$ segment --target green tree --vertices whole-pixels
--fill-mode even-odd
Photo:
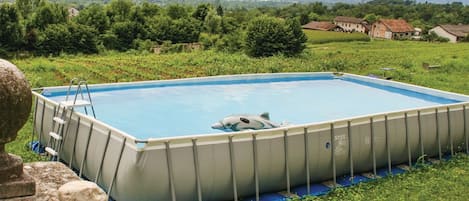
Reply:
[[[205,18],[204,27],[207,32],[212,34],[216,34],[221,32],[221,29],[222,17],[218,16],[215,11],[210,11]]]
[[[77,22],[77,23],[89,26],[94,28],[101,34],[108,30],[110,26],[110,22],[105,10],[103,6],[99,4],[91,4],[81,11],[80,12],[78,16],[73,19]]]
[[[151,18],[155,16],[156,16],[161,13],[161,7],[154,3],[152,3],[144,2],[141,6],[143,15],[147,18]]]
[[[94,53],[98,53],[96,31],[94,28],[84,25],[73,23],[67,23],[65,24],[52,24],[48,26],[44,30],[39,33],[37,44],[38,50],[40,54],[50,54],[57,55],[63,52],[66,53],[76,53],[80,52],[88,54]]]
[[[15,4],[18,9],[19,12],[23,18],[23,19],[27,19],[32,12],[33,10],[33,2],[30,0],[15,0]]]
[[[48,25],[52,24],[56,24],[63,23],[67,22],[68,14],[68,12],[66,8],[62,5],[51,3],[49,3],[45,2],[37,8],[36,12],[33,14],[32,19],[32,23],[33,27],[37,28],[40,30],[44,30]]]
[[[304,48],[304,42],[306,42],[306,38],[302,32],[299,22],[295,20],[287,21],[277,18],[265,16],[254,18],[249,24],[247,30],[245,49],[246,53],[251,56],[258,57],[270,56],[282,53],[288,56],[299,54]]]
[[[134,4],[129,0],[112,0],[108,5],[106,9],[108,15],[111,22],[111,23],[118,22],[123,22],[128,20],[130,15],[131,9]]]
[[[176,4],[171,4],[173,5],[170,5],[166,8],[166,12],[168,16],[172,19],[178,19],[188,17],[188,12],[186,8],[182,5]]]
[[[173,43],[187,43],[194,42],[198,41],[200,33],[200,21],[188,17],[174,20],[167,17],[156,17],[149,20],[146,25],[149,33],[149,39],[162,43],[164,41],[170,41]]]
[[[222,6],[220,5],[218,5],[216,11],[219,16],[223,16],[224,14],[224,10]]]
[[[380,18],[373,13],[371,13],[366,15],[365,14],[364,20],[368,22],[369,24],[373,24],[375,22]]]
[[[72,53],[76,53],[81,52],[87,54],[91,54],[99,52],[97,46],[98,42],[96,30],[92,27],[84,25],[72,23],[68,25],[68,30],[70,33],[70,40],[68,43],[70,47],[67,52]]]
[[[40,54],[50,54],[57,55],[63,52],[68,52],[68,48],[70,47],[69,43],[71,35],[66,24],[49,24],[44,30],[39,33],[37,44],[38,50]]]
[[[0,7],[0,22],[1,26],[0,31],[0,48],[8,50],[15,50],[19,48],[22,42],[23,34],[22,27],[20,23],[20,16],[15,6],[8,4],[2,4]]]
[[[303,31],[299,21],[298,21],[294,19],[288,19],[285,23],[285,28],[286,36],[284,40],[285,48],[286,49],[282,52],[286,55],[289,56],[293,56],[301,53],[306,47],[305,43],[307,40],[307,38]]]
[[[309,23],[310,21],[309,14],[307,13],[304,13],[300,14],[299,18],[300,24],[304,25],[305,24]]]
[[[192,12],[192,17],[200,21],[205,21],[206,17],[212,9],[211,8],[210,4],[200,4],[200,6],[199,4],[193,13]]]
[[[111,30],[111,31],[117,38],[113,45],[106,45],[108,46],[112,46],[116,48],[116,50],[123,51],[127,50],[131,48],[132,44],[135,39],[139,38],[139,34],[140,32],[138,24],[136,22],[126,21],[124,22],[117,22],[112,25]]]

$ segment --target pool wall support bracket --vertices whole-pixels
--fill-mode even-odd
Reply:
[[[412,165],[412,159],[411,146],[410,142],[409,127],[408,118],[408,114],[407,111],[404,115],[405,132],[406,138],[407,151],[408,157],[408,166],[411,167]]]
[[[284,151],[285,169],[286,185],[287,193],[289,194],[291,193],[290,188],[290,176],[289,163],[288,146],[288,131],[286,130],[284,130]]]
[[[331,123],[330,126],[331,144],[331,156],[332,166],[333,186],[334,188],[337,187],[337,182],[336,167],[335,150],[335,136],[334,127],[334,123]]]
[[[198,156],[197,139],[193,138],[195,139],[192,139],[193,153],[194,165],[194,169],[196,177],[196,179],[197,195],[198,201],[203,201],[202,196],[201,182],[200,169]]]
[[[86,145],[84,155],[81,161],[81,163],[79,173],[79,177],[82,177],[82,174],[84,170],[84,164],[86,161],[87,156],[88,154],[88,150],[90,142],[90,140],[92,136],[94,124],[92,123],[91,122],[90,128],[88,134],[88,136]]]
[[[231,173],[232,178],[233,194],[234,201],[238,201],[237,185],[236,174],[235,159],[233,141],[233,135],[229,135],[231,136],[228,136],[229,142],[230,159]]]
[[[107,150],[109,143],[111,135],[112,130],[109,130],[107,136],[105,146],[103,150],[103,153],[101,157],[100,164],[98,168],[96,173],[96,177],[94,181],[96,183],[98,183],[100,175],[101,175],[102,169],[104,162],[107,151]]]
[[[374,121],[373,117],[370,117],[370,126],[371,144],[372,156],[373,170],[373,174],[376,179],[377,176],[376,153],[375,137],[374,128]]]
[[[307,193],[308,195],[311,194],[310,183],[310,158],[309,151],[310,153],[309,146],[309,140],[308,129],[306,126],[304,129],[304,133],[305,151],[305,161],[306,177]]]
[[[78,137],[78,135],[81,123],[81,119],[82,118],[78,117],[77,122],[77,127],[75,131],[75,137],[73,145],[72,151],[70,155],[69,169],[70,168],[72,168],[73,160],[76,150],[76,144]]]
[[[391,174],[392,174],[392,169],[391,152],[391,147],[389,131],[388,119],[388,115],[385,115],[385,138],[387,154],[388,166],[388,173]]]
[[[352,136],[351,121],[347,121],[347,126],[348,142],[349,150],[350,168],[350,180],[353,185],[354,182],[354,164],[353,157]]]
[[[448,123],[447,127],[448,131],[447,131],[449,136],[450,150],[451,157],[452,156],[454,156],[453,138],[451,127],[451,111],[449,107],[447,107],[447,125]]]
[[[30,148],[30,149],[34,148],[32,147],[32,143],[34,142],[34,136],[37,134],[36,131],[35,127],[37,122],[36,123],[37,119],[36,117],[37,115],[37,109],[36,109],[38,106],[38,101],[39,103],[38,97],[35,97],[35,105],[33,115],[33,123],[31,135]],[[39,152],[39,149],[38,150]]]
[[[463,105],[463,120],[464,128],[463,128],[465,139],[466,149],[466,153],[469,154],[469,141],[467,127],[467,120],[466,111],[467,113],[466,109],[466,105]]]
[[[113,176],[111,180],[110,185],[108,189],[107,195],[107,199],[105,200],[109,200],[111,193],[112,193],[113,185],[117,176],[118,172],[122,157],[124,151],[127,138],[124,137],[123,140],[120,151],[117,162],[116,166],[114,170]]]
[[[260,193],[259,180],[259,176],[258,159],[257,142],[257,134],[253,133],[255,134],[252,134],[253,149],[254,165],[254,171],[255,183],[256,201],[259,201],[260,199]]]
[[[417,112],[418,126],[418,132],[420,148],[420,157],[423,157],[424,160],[425,158],[424,144],[423,139],[422,126],[421,113],[420,111]]]
[[[44,99],[43,102],[42,113],[41,118],[40,131],[39,138],[39,142],[42,143],[42,137],[44,134],[44,116],[45,116],[44,114],[46,106],[46,102]]]
[[[440,162],[442,159],[442,151],[441,142],[441,138],[439,130],[440,126],[439,125],[439,115],[438,108],[435,108],[435,126],[436,132],[438,143],[438,155]]]
[[[169,176],[170,190],[171,196],[171,200],[173,201],[177,201],[176,197],[175,188],[174,174],[173,170],[171,153],[170,146],[170,142],[168,141],[165,142],[166,151],[167,165]]]

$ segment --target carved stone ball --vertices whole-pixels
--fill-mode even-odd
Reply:
[[[23,126],[27,120],[31,110],[32,102],[32,95],[30,86],[23,73],[13,64],[0,58],[0,152],[2,152],[3,145],[16,139],[17,133]]]

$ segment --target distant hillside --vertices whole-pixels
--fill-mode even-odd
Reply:
[[[271,6],[282,6],[291,4],[296,3],[302,3],[321,2],[327,5],[330,5],[338,3],[354,4],[375,2],[381,4],[392,4],[396,2],[407,2],[426,3],[443,4],[447,4],[457,2],[461,3],[465,5],[469,5],[469,0],[132,0],[135,2],[148,2],[155,3],[161,5],[165,5],[177,3],[180,4],[191,4],[193,5],[201,3],[206,3],[221,4],[227,7],[248,7]],[[86,5],[94,3],[105,4],[112,0],[48,0],[52,2],[71,4],[82,5]],[[15,0],[0,0],[0,3],[7,2],[12,2]]]

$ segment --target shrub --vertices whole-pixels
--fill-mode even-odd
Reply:
[[[230,52],[234,52],[241,51],[245,46],[244,42],[245,38],[245,33],[240,31],[238,31],[223,36],[220,40],[217,41],[216,46],[217,50],[221,51]]]
[[[97,43],[96,31],[92,28],[88,26],[84,25],[74,24],[51,24],[46,27],[44,31],[40,32],[38,41],[37,42],[38,52],[41,54],[50,54],[57,55],[61,53],[76,53],[80,52],[89,54],[98,52]]]
[[[306,42],[306,38],[301,30],[299,22],[291,21],[287,21],[272,17],[262,16],[254,19],[248,24],[246,39],[246,53],[251,56],[257,57],[270,56],[282,53],[289,56],[301,53],[304,48],[304,42]]]

